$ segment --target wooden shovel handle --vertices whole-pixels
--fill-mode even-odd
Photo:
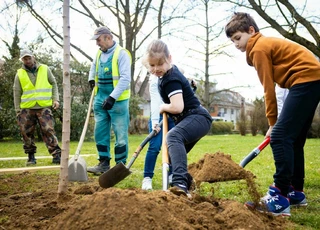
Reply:
[[[80,156],[80,151],[82,147],[82,145],[84,141],[88,125],[92,108],[93,100],[95,93],[94,89],[93,88],[92,93],[90,99],[88,108],[87,115],[84,126],[77,148],[75,155],[75,159],[78,159],[79,154]]]
[[[163,116],[162,134],[162,161],[163,165],[164,163],[169,164],[169,159],[168,148],[166,140],[166,136],[168,132],[168,120],[167,115],[164,111]]]

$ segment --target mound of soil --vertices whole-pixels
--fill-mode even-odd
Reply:
[[[191,199],[164,191],[153,191],[149,192],[136,188],[125,189],[113,188],[103,189],[98,186],[98,178],[90,177],[87,183],[69,182],[67,194],[57,196],[58,180],[57,175],[42,175],[31,173],[14,174],[9,177],[0,174],[1,185],[0,196],[0,225],[2,229],[66,229],[70,230],[77,229],[176,229],[284,229],[294,225],[289,220],[249,210],[242,204],[236,201],[199,196],[195,191]],[[194,167],[200,171],[193,169],[192,174],[200,181],[198,176],[205,171],[206,160],[210,161],[215,158],[214,162],[221,160],[225,161],[226,156],[222,154],[213,154],[217,156],[207,156]],[[27,183],[32,183],[32,188],[37,188],[36,191],[31,191]],[[208,167],[207,175],[212,171],[212,167]],[[230,174],[234,169],[230,167]],[[201,167],[199,163],[203,162]]]
[[[251,197],[253,202],[257,205],[260,199],[261,195],[258,191],[256,185],[254,181],[255,176],[251,172],[246,170],[233,161],[231,155],[220,152],[216,152],[215,154],[209,153],[205,154],[203,158],[198,161],[197,163],[193,163],[188,166],[188,171],[192,176],[195,181],[197,187],[199,187],[202,182],[206,182],[210,183],[228,181],[245,179],[248,187],[248,191]]]
[[[211,154],[209,153],[205,154],[203,158],[198,161],[197,163],[193,163],[188,166],[188,170],[195,180],[195,181],[199,183],[204,182],[209,182],[209,183],[225,181],[236,180],[244,179],[248,177],[248,172],[241,167],[232,160],[230,155],[219,152],[214,153],[216,154]]]
[[[205,197],[195,196],[190,200],[183,196],[177,196],[169,192],[161,191],[146,192],[139,189],[125,190],[114,188],[110,188],[100,192],[98,192],[89,197],[85,197],[84,199],[77,203],[62,215],[53,218],[52,223],[58,223],[48,229],[62,229],[66,226],[70,229],[79,229],[79,225],[83,229],[101,229],[245,229],[270,229],[275,226],[284,224],[284,220],[270,217],[252,212],[239,203],[228,200],[221,200]]]

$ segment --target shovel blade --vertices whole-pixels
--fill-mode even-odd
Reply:
[[[99,185],[103,188],[107,188],[111,187],[115,185],[132,173],[125,165],[121,162],[101,175],[99,178]]]
[[[88,177],[86,163],[84,159],[80,156],[79,155],[77,159],[75,159],[74,155],[69,161],[68,164],[68,180],[71,181],[77,181],[84,182],[88,180]]]

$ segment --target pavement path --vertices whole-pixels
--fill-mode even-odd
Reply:
[[[56,170],[60,169],[60,165],[53,165],[49,166],[40,166],[30,167],[12,168],[0,168],[0,176],[1,174],[16,173],[20,173],[34,171],[52,170]],[[0,161],[13,160],[25,160],[28,158],[26,157],[6,157],[4,158],[0,158]],[[52,156],[36,156],[36,159],[41,159],[52,158]],[[94,156],[97,154],[81,154],[82,157]],[[70,160],[71,158],[74,155],[70,155]]]
[[[13,160],[26,160],[28,159],[27,155],[26,157],[10,157],[0,158],[0,161]],[[36,156],[36,159],[48,159],[53,157],[49,155],[47,156]],[[83,157],[93,156],[97,154],[81,154],[82,158]],[[70,155],[70,159],[72,156],[74,155]]]

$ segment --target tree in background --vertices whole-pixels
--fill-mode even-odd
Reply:
[[[199,83],[202,85],[202,93],[198,93],[200,101],[204,107],[208,109],[209,112],[213,112],[210,107],[213,101],[215,92],[212,89],[212,85],[216,87],[216,82],[210,81],[210,77],[216,75],[221,75],[218,73],[213,74],[216,71],[212,71],[214,64],[214,58],[226,54],[223,50],[224,47],[228,46],[227,42],[221,42],[217,40],[224,32],[224,26],[223,28],[224,19],[211,14],[209,13],[215,10],[216,2],[209,0],[198,0],[191,3],[193,6],[194,11],[189,11],[186,17],[186,21],[190,21],[190,25],[188,25],[184,32],[189,38],[191,42],[189,49],[191,58],[198,61],[190,64],[198,72],[194,79],[200,79]],[[195,30],[198,33],[191,33]],[[200,60],[201,65],[197,64]],[[183,39],[186,39],[184,35]]]
[[[19,35],[17,27],[19,22],[19,17],[16,13],[15,19],[13,39],[10,45],[6,40],[1,39],[6,46],[9,52],[9,57],[3,56],[4,61],[0,65],[0,88],[2,89],[0,92],[0,140],[7,136],[12,137],[19,138],[19,132],[18,127],[16,123],[16,116],[14,108],[13,95],[13,84],[15,75],[17,70],[21,67],[21,63],[19,59],[20,52],[19,41]]]
[[[243,97],[241,100],[241,106],[239,119],[237,121],[238,131],[239,129],[240,135],[244,136],[246,135],[247,123],[247,116],[245,110],[245,102]]]
[[[256,98],[254,102],[253,101],[254,107],[253,112],[249,113],[250,121],[250,127],[252,135],[254,136],[258,133],[260,133],[263,135],[265,135],[268,129],[268,122],[265,113],[265,108],[264,99],[262,98],[260,99]]]
[[[124,0],[117,1],[99,0],[98,2],[81,0],[76,0],[70,5],[70,9],[79,16],[87,18],[94,24],[93,28],[105,25],[109,27],[115,37],[119,39],[119,44],[129,50],[131,54],[133,62],[132,68],[131,89],[132,94],[136,94],[135,64],[140,58],[141,53],[138,53],[139,48],[141,48],[145,41],[152,39],[150,35],[159,28],[157,23],[150,24],[151,20],[162,18],[161,28],[166,25],[176,18],[184,17],[182,12],[180,13],[177,9],[182,9],[185,11],[186,7],[183,8],[179,6],[183,4],[183,0],[179,0],[169,5],[173,7],[166,6],[165,11],[161,10],[163,9],[165,0],[157,1],[148,0],[141,2],[122,1]],[[41,0],[33,5],[31,2],[25,0],[24,4],[35,19],[39,21],[46,31],[49,36],[58,46],[62,47],[63,37],[59,27],[57,27],[55,20],[50,19],[50,15],[44,15],[39,8],[41,6],[51,7],[55,11],[60,11],[61,6],[52,1],[41,1]],[[93,58],[80,48],[81,44],[76,45],[77,40],[73,40],[71,43],[71,47],[87,58],[90,62]],[[148,25],[143,27],[146,21]],[[163,12],[167,13],[163,17]],[[156,16],[158,17],[152,17],[151,15]],[[100,14],[99,12],[104,12]]]

